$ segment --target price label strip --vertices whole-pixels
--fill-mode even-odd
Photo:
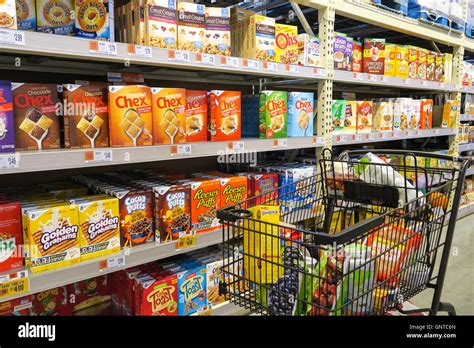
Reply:
[[[20,166],[20,156],[19,152],[14,154],[4,155],[0,156],[0,168],[4,168],[8,169],[19,168]]]
[[[231,67],[238,68],[239,66],[239,60],[237,57],[233,57],[221,56],[221,64],[224,65]]]
[[[246,68],[254,70],[258,70],[259,68],[259,62],[255,60],[248,59],[244,59],[243,62],[243,66]]]
[[[236,141],[232,142],[228,142],[228,144],[227,148],[230,150],[240,151],[244,151],[245,147],[245,143],[242,141]]]
[[[21,46],[25,46],[26,44],[26,36],[24,31],[16,30],[0,29],[0,44],[16,45]]]
[[[288,64],[286,66],[286,71],[290,73],[297,74],[299,74],[300,70],[298,65]]]
[[[176,248],[177,250],[189,248],[197,245],[197,235],[191,235],[189,236],[185,236],[179,237],[177,241]]]
[[[356,80],[363,80],[363,76],[362,73],[353,73],[353,78]]]
[[[274,142],[274,147],[281,147],[285,148],[289,146],[288,145],[287,139],[275,139]]]
[[[115,43],[104,41],[90,40],[89,43],[89,51],[93,53],[96,53],[108,55],[117,55],[117,44]]]
[[[196,62],[199,63],[209,65],[215,65],[216,62],[215,57],[217,56],[210,54],[197,53],[196,56]]]
[[[176,50],[168,50],[168,59],[173,61],[188,62],[190,61],[190,55],[188,51]]]
[[[101,270],[114,268],[123,267],[125,266],[125,255],[120,255],[115,257],[100,261],[99,267],[100,269]]]
[[[152,58],[152,48],[148,46],[144,46],[138,45],[129,44],[128,47],[128,54],[142,57]]]
[[[92,163],[107,162],[111,162],[113,161],[113,157],[112,150],[94,150],[92,151],[87,151],[84,153],[85,159],[85,163]]]
[[[263,69],[266,70],[273,71],[277,71],[277,67],[276,63],[272,62],[269,62],[263,61],[262,64]]]
[[[26,270],[18,272],[5,275],[0,277],[0,299],[12,296],[23,294],[29,290],[29,283],[28,272]]]

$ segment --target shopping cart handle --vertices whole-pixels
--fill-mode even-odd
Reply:
[[[419,157],[425,157],[462,162],[466,161],[466,157],[458,157],[440,154],[428,152],[407,150],[402,150],[394,149],[396,150],[380,149],[373,149],[369,150],[365,149],[359,150],[347,150],[343,151],[340,155],[341,156],[345,153],[349,155],[363,155],[368,153],[366,152],[370,152],[374,154],[383,154],[406,155],[413,155]]]

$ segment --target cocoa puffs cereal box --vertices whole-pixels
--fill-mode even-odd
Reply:
[[[181,88],[152,88],[153,131],[154,145],[163,144],[167,144],[186,143],[186,115],[185,111],[186,103],[186,90]]]
[[[127,86],[109,86],[109,128],[110,144],[112,147],[129,146],[149,146],[153,144],[152,123],[152,102],[151,91],[149,87],[138,85],[129,85]]]
[[[209,93],[210,116],[209,135],[211,141],[225,141],[240,140],[241,136],[241,91],[234,91],[214,90]]]
[[[208,102],[207,91],[190,90],[186,90],[186,142],[192,142],[207,141],[207,132]]]

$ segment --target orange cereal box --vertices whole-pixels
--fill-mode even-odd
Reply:
[[[219,141],[240,140],[241,136],[241,91],[232,91],[214,90],[210,92],[209,100],[210,106],[210,114],[209,137],[211,141]]]
[[[220,179],[221,187],[221,208],[224,208],[233,205],[237,204],[246,200],[248,193],[248,178],[245,176],[233,176]],[[243,205],[241,208],[245,208]]]
[[[186,124],[186,116],[185,112],[186,100],[186,90],[179,88],[152,88],[153,116],[153,136],[155,145],[162,144],[167,144],[186,143],[186,134],[185,130]]]
[[[208,102],[207,91],[191,90],[186,90],[186,142],[192,142],[207,141],[207,122]]]
[[[150,88],[145,86],[137,85],[128,85],[126,86],[109,86],[109,130],[110,144],[112,147],[129,146],[149,146],[153,144],[152,123],[152,101]]]
[[[194,233],[202,233],[214,231],[219,229],[220,225],[218,221],[216,211],[221,208],[220,200],[221,196],[221,184],[219,179],[206,180],[194,181],[190,183],[191,187],[191,228]]]

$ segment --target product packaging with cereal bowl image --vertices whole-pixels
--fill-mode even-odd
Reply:
[[[75,0],[75,36],[93,39],[110,40],[113,29],[110,25],[110,14],[113,13],[113,1],[105,0]]]
[[[74,13],[74,0],[36,0],[37,31],[42,32],[59,35],[72,35],[75,27],[75,22],[71,14]]]
[[[16,5],[15,0],[0,0],[0,28],[13,29],[17,29],[17,18]]]
[[[209,135],[210,141],[221,141],[240,140],[241,136],[241,91],[232,91],[214,90],[209,93],[210,114]]]

